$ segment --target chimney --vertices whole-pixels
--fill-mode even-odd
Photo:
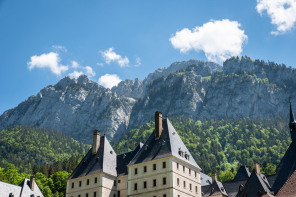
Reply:
[[[155,111],[155,139],[159,139],[160,135],[161,137],[162,129],[162,113],[157,111],[156,113]]]
[[[95,130],[93,132],[93,141],[92,154],[96,154],[100,146],[100,131],[96,130]]]
[[[34,191],[35,178],[36,177],[32,176],[30,178],[30,184],[29,185],[32,191]]]
[[[258,162],[254,162],[254,169],[257,174],[260,174],[260,164]]]
[[[212,173],[212,182],[213,184],[216,180],[217,182],[217,175],[215,171],[213,172]]]

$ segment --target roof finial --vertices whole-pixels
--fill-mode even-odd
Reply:
[[[291,96],[289,96],[290,110],[290,123],[296,122],[295,121],[295,120],[292,108],[291,101]]]

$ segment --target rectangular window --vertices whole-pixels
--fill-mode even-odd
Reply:
[[[136,167],[134,171],[135,175],[139,172],[138,171]]]
[[[147,166],[144,166],[144,172],[147,172]]]
[[[153,170],[156,170],[156,164],[153,164]]]
[[[116,186],[117,181],[115,179],[114,182],[114,186]]]
[[[183,187],[186,188],[186,182],[184,181],[183,183]]]
[[[179,171],[179,163],[177,163],[177,168]]]
[[[192,188],[192,185],[191,182],[189,186],[191,187],[189,188],[191,192]]]
[[[72,188],[74,188],[74,181],[72,184]]]
[[[189,169],[189,175],[191,175],[191,169]]]
[[[93,197],[96,197],[96,192],[94,192]]]
[[[78,195],[78,197],[81,197],[81,195]]]
[[[198,188],[199,187],[195,186],[195,192],[198,193]]]
[[[85,197],[88,197],[88,193],[86,193]]]
[[[166,194],[163,194],[163,197],[166,197]]]
[[[97,177],[95,177],[94,182],[95,183],[97,183]]]
[[[143,187],[144,189],[147,188],[147,182],[145,180],[143,183]]]
[[[89,185],[89,179],[87,179],[87,185]]]
[[[81,187],[82,181],[79,181],[79,187]]]
[[[134,186],[134,190],[137,190],[137,183],[135,183]]]
[[[166,177],[163,177],[163,185],[166,185]]]
[[[180,195],[177,196],[180,197]]]
[[[163,168],[166,168],[166,162],[163,162]]]
[[[155,188],[156,184],[156,179],[154,179],[153,181],[153,185]]]
[[[120,197],[120,191],[118,191],[118,195],[116,196]]]
[[[118,180],[118,183],[122,182],[120,181],[122,180]]]
[[[195,170],[195,177],[197,177],[197,172]]]
[[[185,172],[185,166],[183,166],[183,172]]]
[[[116,194],[114,194],[113,197],[116,197]]]
[[[180,182],[178,177],[177,180],[177,186],[179,186]]]

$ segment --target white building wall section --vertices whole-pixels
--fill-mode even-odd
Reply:
[[[67,180],[67,184],[66,197],[86,197],[87,194],[89,196],[87,197],[92,197],[96,194],[97,197],[114,197],[114,194],[116,194],[116,188],[114,185],[114,181],[116,181],[116,177],[111,176],[103,173],[98,173],[100,174],[94,174],[74,179]],[[95,184],[95,182],[96,177],[97,178],[97,182]],[[72,183],[74,183],[74,187],[72,187]],[[80,187],[80,183],[81,181],[81,185]]]

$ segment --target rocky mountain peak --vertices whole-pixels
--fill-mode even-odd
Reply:
[[[149,75],[142,81],[137,78],[133,80],[128,79],[121,82],[111,90],[103,87],[83,75],[76,79],[68,77],[63,78],[54,86],[50,85],[40,91],[37,95],[31,97],[14,108],[7,111],[0,117],[0,129],[15,125],[23,125],[36,126],[63,131],[70,134],[76,139],[86,142],[90,142],[91,138],[90,132],[94,129],[98,129],[107,135],[109,139],[117,139],[128,129],[132,129],[144,123],[153,120],[154,111],[160,111],[171,116],[186,116],[194,120],[245,117],[270,117],[286,113],[288,97],[296,98],[294,91],[296,86],[295,69],[270,62],[266,62],[245,57],[234,57],[225,61],[223,67],[215,63],[196,60],[183,61],[172,63],[169,67],[159,69]]]

